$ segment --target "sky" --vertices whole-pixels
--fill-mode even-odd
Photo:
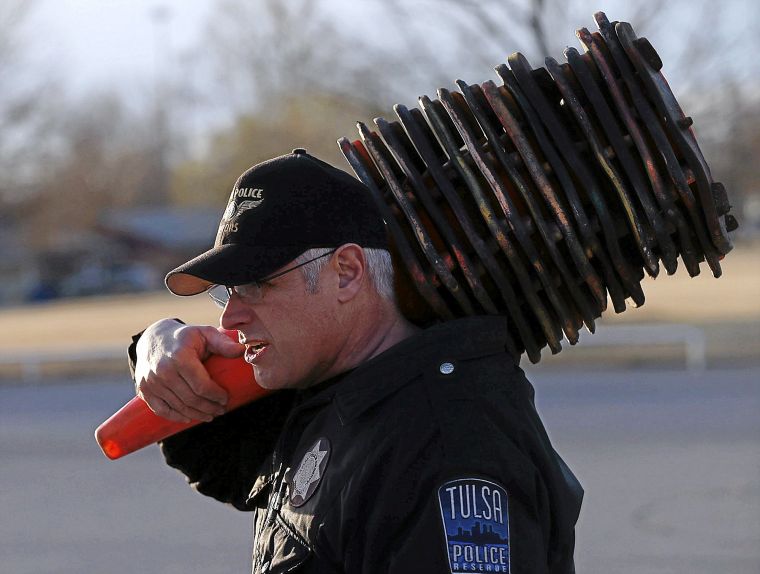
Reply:
[[[219,5],[217,0],[33,0],[35,5],[27,32],[27,41],[31,39],[36,51],[47,59],[53,57],[57,64],[68,72],[73,86],[86,86],[105,81],[129,82],[141,79],[169,66],[172,59],[195,44],[202,35],[206,18]],[[328,5],[332,16],[350,26],[362,26],[370,33],[373,22],[371,13],[376,0],[321,0]],[[734,14],[730,24],[738,36],[751,31],[741,29],[751,12],[756,24],[757,13],[754,0],[728,0],[714,5]],[[592,13],[602,8],[611,18],[624,19],[628,10],[625,2],[617,0],[588,1],[588,9],[584,11],[586,2],[581,2],[580,14],[588,11],[586,25],[593,29]],[[676,42],[678,33],[693,15],[681,13],[673,21],[672,33]],[[568,30],[568,40],[573,41],[572,30]],[[713,48],[719,50],[729,48],[724,45]],[[667,36],[658,39],[662,42],[668,40]],[[506,48],[510,52],[520,46]],[[668,49],[660,44],[658,48]]]
[[[34,38],[44,38],[45,42],[34,49],[44,61],[55,58],[56,66],[66,72],[68,85],[75,91],[109,83],[126,85],[151,81],[159,73],[165,73],[172,64],[172,57],[188,49],[197,42],[203,31],[205,19],[216,0],[188,0],[181,2],[172,2],[152,0],[38,0],[30,22]]]
[[[220,7],[220,0],[15,0],[33,2],[33,8],[24,26],[22,39],[25,56],[39,72],[57,79],[57,84],[65,95],[75,98],[99,91],[118,90],[124,102],[136,108],[152,104],[158,82],[173,74],[192,74],[191,84],[204,86],[214,81],[210,69],[191,65],[193,55],[204,49],[204,36],[209,16]],[[187,129],[199,133],[234,120],[234,106],[215,100],[192,108],[186,120],[192,125]],[[370,21],[374,0],[320,0],[331,15],[350,27],[359,18]],[[4,2],[14,0],[0,0],[0,10]],[[251,38],[256,38],[253,25]]]
[[[55,61],[56,67],[66,72],[66,84],[76,91],[110,83],[125,84],[151,82],[158,73],[164,73],[176,66],[184,53],[198,46],[202,40],[208,16],[219,7],[219,0],[31,0],[36,4],[27,25],[25,39],[41,62]],[[356,16],[371,22],[371,14],[375,0],[321,0],[333,16],[351,26]],[[256,36],[252,24],[252,39]]]
[[[25,30],[25,48],[41,73],[63,78],[59,83],[67,94],[75,96],[94,90],[116,87],[126,100],[140,105],[154,97],[157,81],[167,74],[194,74],[194,82],[208,85],[210,72],[183,63],[183,56],[191,50],[202,50],[206,21],[219,7],[219,0],[28,0],[34,2],[34,8]],[[726,53],[725,68],[746,69],[752,65],[757,73],[744,75],[758,82],[760,75],[757,57],[760,18],[757,0],[726,0],[716,5],[729,18],[723,22],[726,41],[705,48]],[[394,36],[392,23],[376,17],[372,11],[383,5],[382,0],[319,0],[341,29],[373,37],[390,49],[404,43]],[[666,74],[675,92],[681,80],[674,69],[679,43],[685,44],[681,35],[691,19],[700,16],[680,9],[676,14],[666,12],[659,20],[659,30],[641,28],[634,23],[636,33],[650,37],[666,64]],[[632,0],[568,0],[574,11],[585,17],[575,25],[594,29],[593,12],[602,8],[613,19],[628,20]],[[224,102],[214,102],[214,106],[198,113],[224,117]],[[567,31],[566,43],[580,48],[571,26]],[[443,54],[446,45],[445,38],[435,43],[435,49]],[[422,33],[435,34],[435,29],[420,22]],[[422,0],[407,0],[403,6],[424,5]],[[421,86],[420,93],[433,92],[437,86]],[[504,55],[522,48],[509,45],[504,48]],[[458,64],[452,64],[452,81],[459,73]],[[255,41],[255,22],[250,37],[240,41]],[[202,124],[215,122],[201,118],[196,120]],[[482,81],[484,78],[464,77],[470,81]],[[413,93],[409,103],[413,103],[419,93]],[[1,5],[12,0],[0,0]],[[561,54],[551,54],[561,60]]]

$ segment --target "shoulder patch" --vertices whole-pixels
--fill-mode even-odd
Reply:
[[[446,482],[438,488],[438,496],[451,573],[468,572],[510,572],[510,552],[507,490],[496,483],[478,478],[460,478]]]

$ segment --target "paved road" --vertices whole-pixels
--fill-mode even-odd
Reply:
[[[584,484],[587,493],[579,525],[576,558],[578,573],[695,574],[721,572],[757,574],[760,568],[760,386],[754,369],[710,371],[696,376],[682,372],[639,371],[596,373],[534,369],[529,373],[537,389],[537,403],[556,446]],[[179,474],[163,465],[155,446],[115,462],[105,460],[91,436],[101,420],[130,397],[129,382],[81,383],[30,387],[0,386],[0,574],[74,574],[107,573],[205,574],[245,572],[249,569],[250,524],[247,516],[199,496],[185,486]]]
[[[760,383],[757,369],[709,371],[695,376],[684,372],[553,373],[538,370],[530,376],[537,388],[537,404],[556,447],[579,477],[587,491],[577,534],[576,564],[578,573],[695,574],[711,573],[756,574],[760,571]]]

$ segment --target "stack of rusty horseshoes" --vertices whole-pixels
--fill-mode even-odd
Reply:
[[[433,318],[443,319],[478,314],[507,315],[513,350],[538,363],[543,346],[559,353],[563,336],[574,345],[584,324],[591,333],[609,300],[618,314],[626,309],[626,299],[637,307],[645,303],[641,282],[645,273],[656,278],[662,265],[669,275],[676,271],[679,256],[691,277],[698,275],[704,260],[715,277],[721,276],[720,259],[733,248],[727,233],[737,228],[723,185],[714,181],[691,128],[691,118],[685,116],[661,73],[662,62],[646,38],[637,38],[628,22],[610,22],[601,11],[594,16],[600,32],[577,31],[586,53],[568,47],[564,65],[546,57],[545,68],[533,69],[523,55],[515,53],[495,69],[503,85],[488,80],[477,86],[457,81],[459,93],[440,88],[435,99],[420,97],[420,110],[394,105],[398,121],[374,120],[379,134],[359,122],[360,141],[339,140],[340,148],[358,177],[367,185],[381,209],[393,240],[395,255]]]

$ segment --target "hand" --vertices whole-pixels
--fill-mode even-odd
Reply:
[[[227,400],[227,392],[210,378],[202,362],[212,354],[233,358],[243,355],[245,347],[211,326],[196,326],[184,325],[172,319],[163,319],[149,326],[143,333],[136,346],[135,383],[136,392],[157,415],[178,422],[190,422],[194,420],[211,421],[214,417],[224,413]]]

